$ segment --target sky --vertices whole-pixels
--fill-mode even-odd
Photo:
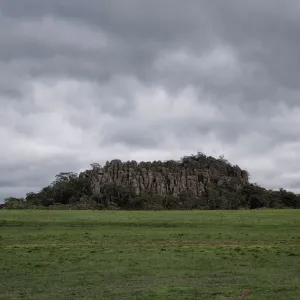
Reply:
[[[101,0],[0,0],[0,201],[9,196],[22,196],[31,191],[36,192],[53,181],[56,174],[62,171],[82,172],[95,162],[102,164],[111,159],[146,161],[176,159],[199,151],[215,157],[222,155],[231,162],[250,172],[251,181],[268,188],[276,189],[283,188],[296,192],[300,192],[300,8],[299,0],[163,0]]]

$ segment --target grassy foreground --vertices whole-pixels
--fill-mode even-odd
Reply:
[[[231,299],[235,295],[240,295],[242,288],[250,288],[253,294],[248,299],[277,299],[300,299],[300,210],[222,211],[189,211],[145,212],[105,211],[12,211],[0,210],[0,299],[33,299],[37,300],[52,299],[62,300],[91,299],[134,299],[138,300],[171,299]]]

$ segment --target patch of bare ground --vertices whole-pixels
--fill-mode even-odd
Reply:
[[[234,296],[233,295],[232,300],[247,300],[248,298],[252,293],[250,289],[243,289],[242,291],[242,295],[238,296]]]
[[[154,241],[150,242],[149,241],[145,242],[127,243],[124,245],[131,246],[142,246],[165,247],[236,247],[240,246],[252,248],[250,247],[262,247],[267,248],[276,246],[277,247],[295,247],[300,246],[300,243],[282,243],[278,244],[261,242],[260,241],[254,242],[256,241],[246,242],[239,242],[225,241],[221,242],[199,241]]]

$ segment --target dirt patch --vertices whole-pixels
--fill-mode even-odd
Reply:
[[[127,243],[124,245],[131,246],[137,246],[135,247],[141,246],[164,247],[220,247],[261,247],[265,248],[278,247],[296,247],[300,246],[300,243],[283,243],[279,244],[269,243],[265,243],[257,241],[258,242],[238,242],[240,243],[227,241],[220,242],[216,242],[202,241],[204,242],[196,241],[166,241],[168,242],[162,241],[156,241],[154,242],[143,242],[131,243]]]

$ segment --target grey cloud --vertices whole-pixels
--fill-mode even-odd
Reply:
[[[114,131],[110,130],[106,136],[104,140],[105,143],[120,143],[127,146],[131,148],[134,147],[144,148],[159,147],[160,144],[163,137],[160,133],[152,128],[141,128],[141,126],[136,124],[130,124],[134,126],[123,126]]]
[[[31,17],[35,17],[34,21],[41,21],[41,17],[51,15],[74,23],[74,31],[78,23],[90,24],[95,32],[100,29],[107,33],[113,42],[109,48],[110,57],[106,55],[106,50],[92,52],[93,41],[89,41],[90,45],[88,53],[104,62],[108,59],[111,63],[115,63],[116,71],[123,72],[137,71],[147,79],[155,80],[160,74],[153,69],[153,61],[162,50],[169,51],[180,46],[193,50],[199,56],[219,43],[225,43],[233,46],[237,52],[238,57],[243,61],[251,62],[264,72],[265,81],[290,87],[298,88],[296,76],[299,70],[298,35],[300,23],[293,12],[296,5],[295,1],[277,1],[275,6],[273,1],[265,1],[259,5],[254,1],[242,2],[234,0],[224,3],[220,1],[191,1],[188,6],[179,1],[164,2],[164,6],[159,1],[125,1],[121,3],[117,1],[104,2],[92,1],[87,5],[80,1],[59,1],[53,0],[49,3],[44,1],[30,0],[22,1],[22,5],[15,5],[12,1],[3,0],[2,9],[3,13],[14,18],[24,17],[26,22]],[[30,54],[34,53],[35,57],[51,56],[46,43],[27,43],[22,42],[22,50],[16,50],[9,55]],[[79,47],[75,48],[70,48],[66,50],[69,55],[73,52],[75,57]],[[64,50],[62,47],[56,54],[61,53],[64,57]],[[109,66],[108,75],[114,68]],[[125,59],[131,63],[126,65]],[[194,74],[195,79],[200,77]],[[82,43],[88,42],[83,39]]]
[[[284,186],[300,190],[299,179],[288,174],[297,170],[299,133],[299,85],[300,65],[298,33],[300,29],[299,5],[297,0],[227,1],[192,0],[187,3],[178,0],[158,1],[128,0],[124,1],[34,0],[11,1],[0,0],[0,137],[2,144],[0,148],[0,196],[39,188],[45,184],[59,171],[84,169],[92,161],[104,161],[117,155],[147,157],[152,152],[160,159],[181,153],[202,150],[208,154],[224,154],[253,173],[254,180],[275,188]]]
[[[226,5],[221,1],[214,2],[206,1],[191,1],[188,6],[179,1],[165,2],[164,6],[157,1],[127,1],[121,4],[117,1],[104,2],[92,1],[87,5],[80,1],[51,1],[51,6],[47,1],[25,0],[17,7],[13,2],[4,0],[1,7],[4,21],[3,46],[0,55],[4,61],[20,60],[18,65],[24,65],[24,72],[35,78],[46,76],[68,77],[106,83],[113,81],[115,74],[135,77],[147,84],[163,84],[170,94],[176,93],[188,84],[193,85],[196,89],[200,85],[210,93],[214,93],[216,100],[225,101],[236,93],[242,98],[241,105],[244,110],[255,109],[257,104],[271,98],[273,102],[283,101],[278,96],[279,88],[299,90],[297,79],[299,67],[299,59],[297,39],[300,23],[293,14],[294,1],[277,1],[275,5],[268,0],[259,5],[255,2],[230,1]],[[222,56],[222,44],[236,61],[230,62],[223,61],[219,67],[207,65],[203,70],[203,60],[208,59],[206,55],[217,49],[221,49],[218,54]],[[186,51],[190,61],[173,60],[163,63],[173,53],[180,50]],[[96,39],[101,45],[101,35],[106,41],[106,45],[97,47]],[[298,99],[289,98],[284,100],[294,105]],[[16,90],[12,88],[8,90],[13,96]],[[232,69],[231,63],[236,63],[236,70]],[[199,60],[200,66],[194,63],[195,58]],[[15,32],[8,36],[5,32]],[[70,36],[75,38],[67,38],[68,31]],[[88,37],[95,35],[94,40]]]
[[[78,169],[80,166],[80,161],[74,157],[63,155],[59,156],[54,156],[49,159],[39,159],[33,156],[29,160],[21,156],[15,160],[10,162],[0,161],[0,201],[9,196],[25,196],[26,193],[39,190],[46,185],[50,184],[55,179],[54,176],[62,171],[72,171]],[[6,193],[7,190],[11,191],[10,194]]]

